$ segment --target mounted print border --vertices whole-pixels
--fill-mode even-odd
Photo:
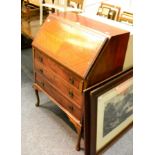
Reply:
[[[98,154],[101,150],[105,149],[124,132],[131,125],[133,120],[132,116],[133,110],[133,70],[132,68],[128,70],[120,73],[100,83],[89,88],[84,91],[85,99],[85,103],[84,107],[85,113],[84,120],[85,146],[85,155],[94,155]]]

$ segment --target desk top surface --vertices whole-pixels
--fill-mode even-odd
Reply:
[[[88,72],[92,65],[95,61],[100,53],[110,38],[122,34],[127,33],[127,31],[110,26],[104,23],[97,22],[88,18],[81,16],[77,14],[69,13],[61,13],[59,14],[52,14],[48,16],[48,17],[38,32],[33,42],[33,46],[37,48],[42,51],[50,57],[60,63],[74,72],[81,77],[85,78]]]

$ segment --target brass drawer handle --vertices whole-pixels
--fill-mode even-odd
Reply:
[[[43,59],[40,55],[38,58],[41,63],[43,62]]]
[[[43,88],[45,86],[44,82],[40,82],[40,84]]]
[[[39,71],[42,75],[44,73],[43,69],[39,69]]]
[[[73,77],[70,77],[69,80],[72,85],[74,85],[74,81]]]
[[[74,109],[73,106],[68,106],[71,111],[75,110]]]
[[[74,94],[72,90],[69,91],[69,95],[72,99],[74,96]]]

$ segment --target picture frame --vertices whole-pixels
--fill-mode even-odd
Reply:
[[[98,10],[98,15],[107,17],[108,18],[109,13],[111,9],[112,8],[107,7],[103,7]]]
[[[132,116],[133,110],[133,75],[133,70],[132,68],[128,70],[127,70],[116,75],[84,91],[85,98],[85,102],[84,111],[85,109],[84,123],[85,129],[84,127],[85,139],[85,155],[95,155],[99,153],[105,149],[118,139],[132,124],[133,120]]]
[[[119,19],[121,7],[119,6],[114,5],[106,3],[104,3],[102,2],[98,9],[97,14],[97,15],[105,17],[112,20],[118,21]]]
[[[125,23],[129,25],[133,25],[133,13],[128,12],[124,11],[123,11],[120,16],[119,19],[120,22]]]

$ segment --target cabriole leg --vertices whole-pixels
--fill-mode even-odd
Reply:
[[[36,95],[37,101],[35,105],[37,108],[39,105],[40,101],[39,94],[37,89],[35,89],[35,93]]]
[[[78,133],[78,139],[76,147],[77,152],[78,151],[80,151],[80,144],[82,136],[83,128],[83,126],[81,126],[80,131]]]

